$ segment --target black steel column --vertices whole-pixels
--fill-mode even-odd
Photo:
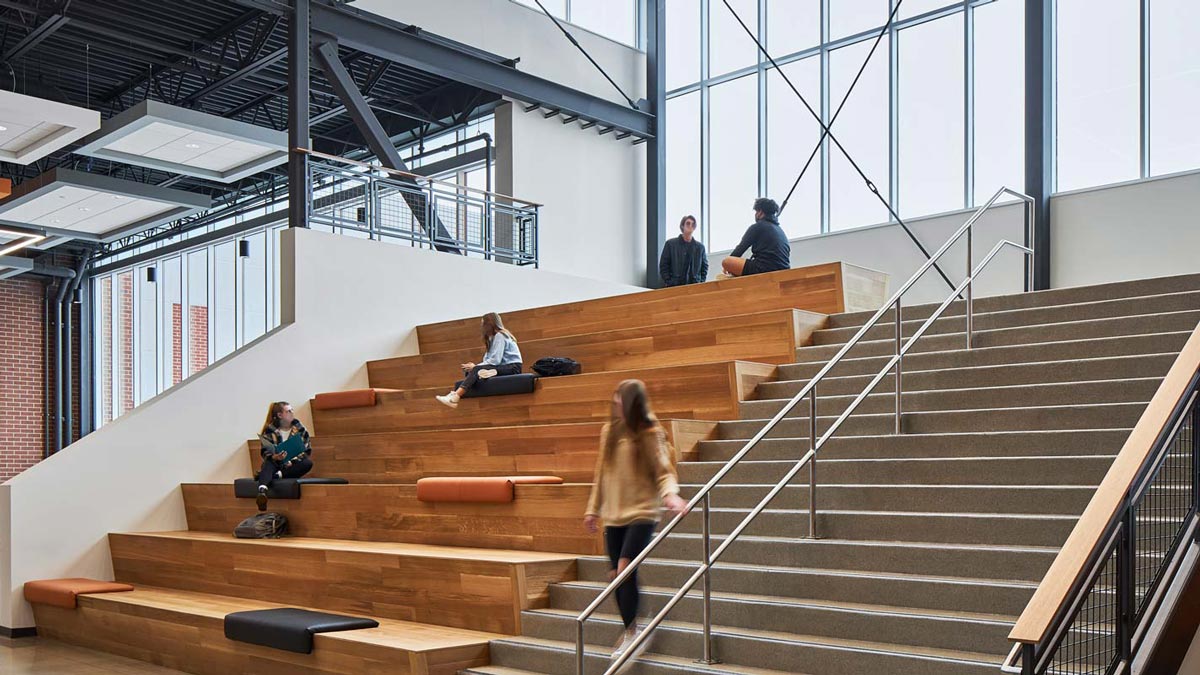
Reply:
[[[661,286],[658,268],[659,256],[666,241],[666,155],[665,132],[666,85],[665,74],[666,49],[665,26],[665,0],[643,0],[646,41],[646,99],[649,113],[654,116],[654,136],[647,141],[646,173],[647,177],[646,194],[647,217],[646,226],[646,285],[652,289]]]
[[[1043,0],[1025,0],[1025,192],[1036,200],[1034,242],[1035,246],[1034,271],[1034,290],[1049,289],[1051,266],[1051,212],[1049,200],[1053,190],[1054,170],[1054,3]]]
[[[288,182],[289,199],[288,214],[289,227],[307,227],[307,180],[305,164],[306,157],[296,152],[297,148],[309,148],[310,139],[309,122],[310,9],[308,0],[292,0],[292,12],[289,18],[288,49],[288,96],[289,110],[288,141],[289,145]]]

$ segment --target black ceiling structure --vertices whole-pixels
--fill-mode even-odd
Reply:
[[[0,88],[98,110],[105,120],[147,98],[278,130],[287,127],[288,111],[287,17],[227,0],[0,0]],[[460,125],[499,103],[501,96],[374,55],[342,47],[338,54],[389,136],[415,140]],[[208,194],[219,207],[246,196],[262,196],[286,176],[284,166],[229,185],[71,154],[77,143],[26,167],[3,162],[0,175],[17,183],[59,166]],[[310,98],[311,136],[314,149],[337,155],[353,154],[367,145],[332,87],[316,69],[311,74]]]

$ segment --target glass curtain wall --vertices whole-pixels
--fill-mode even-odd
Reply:
[[[728,0],[742,21],[735,18],[723,0],[667,0],[668,163],[668,220],[673,223],[686,213],[698,214],[705,243],[714,251],[730,249],[752,220],[751,203],[762,194],[781,202],[792,193],[780,223],[792,238],[889,222],[891,216],[866,181],[905,219],[956,210],[979,204],[1002,185],[1023,187],[1023,0],[906,0],[864,69],[864,65],[894,6],[895,0]],[[757,49],[742,23],[763,43],[781,72]],[[835,140],[823,139],[817,117],[830,127]]]

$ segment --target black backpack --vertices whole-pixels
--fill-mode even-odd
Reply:
[[[278,538],[286,534],[288,529],[288,521],[286,516],[275,512],[267,512],[253,515],[240,522],[235,528],[234,533],[235,538],[255,539]]]
[[[580,374],[582,371],[581,365],[576,361],[572,359],[564,357],[546,357],[538,360],[532,365],[531,369],[540,376],[549,377]]]

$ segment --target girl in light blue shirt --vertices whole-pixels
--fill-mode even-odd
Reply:
[[[452,408],[457,408],[460,399],[482,379],[486,379],[499,375],[512,375],[521,373],[523,367],[521,354],[516,339],[504,326],[500,316],[492,311],[481,318],[481,332],[486,352],[480,364],[468,363],[461,364],[465,377],[463,381],[448,394],[435,397],[438,401]]]

